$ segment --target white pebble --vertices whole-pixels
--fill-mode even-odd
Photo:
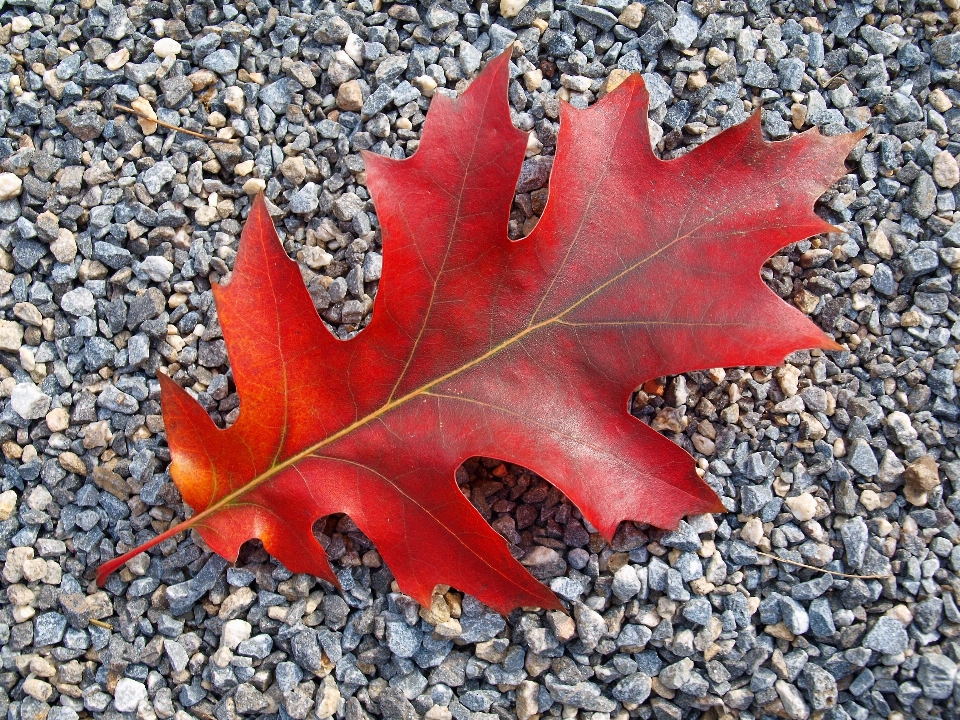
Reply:
[[[143,683],[134,680],[130,678],[121,678],[117,684],[114,693],[114,704],[117,711],[123,713],[131,713],[136,711],[141,701],[146,699],[148,694],[146,687]]]
[[[514,17],[519,14],[522,9],[528,4],[529,0],[500,0],[500,7],[501,15],[506,18]]]
[[[11,516],[16,508],[17,498],[17,493],[13,490],[8,490],[0,493],[0,521],[7,521]]]
[[[787,397],[791,397],[796,395],[798,391],[798,382],[801,374],[799,369],[789,364],[778,369],[775,374],[782,390]]]
[[[8,352],[18,352],[21,346],[24,332],[23,327],[18,323],[14,321],[0,320],[0,350]]]
[[[532,157],[541,153],[543,146],[539,139],[535,130],[531,130],[528,136],[527,145],[525,152],[525,157]]]
[[[41,512],[45,511],[52,501],[52,495],[46,487],[42,485],[37,485],[30,493],[27,498],[27,505],[33,510]]]
[[[15,584],[7,588],[7,598],[10,603],[17,606],[30,605],[35,605],[37,597],[34,591],[21,584]]]
[[[61,299],[61,306],[63,310],[69,314],[77,317],[86,316],[92,314],[95,308],[95,299],[91,291],[84,287],[79,287],[64,294]]]
[[[241,642],[250,638],[252,630],[252,626],[248,621],[241,619],[233,619],[226,622],[223,627],[221,642],[222,646],[234,650]]]
[[[319,720],[324,720],[334,715],[341,701],[341,694],[333,677],[329,675],[323,679],[323,693],[318,692],[318,699],[315,714]]]
[[[315,270],[330,265],[333,259],[332,255],[324,251],[322,248],[314,246],[304,247],[302,252],[303,256],[303,262],[310,268]]]
[[[24,693],[34,699],[41,702],[46,702],[52,694],[53,690],[52,686],[48,683],[34,677],[29,677],[21,686]]]
[[[357,66],[362,66],[363,62],[363,56],[364,40],[358,35],[352,32],[347,38],[344,47],[346,53]]]
[[[182,49],[180,43],[170,38],[162,38],[154,43],[153,52],[161,59],[178,55]]]
[[[876,491],[869,489],[865,489],[860,496],[860,502],[868,511],[872,511],[880,507],[881,505],[880,497]]]
[[[47,571],[47,561],[42,558],[33,558],[24,561],[21,570],[23,577],[27,582],[34,582],[43,578]]]
[[[437,87],[437,83],[435,79],[428,75],[423,75],[416,78],[411,83],[418,88],[422,95],[429,98],[432,97]]]
[[[877,229],[869,234],[867,238],[868,248],[883,259],[891,259],[893,254],[892,246],[883,230]]]
[[[159,128],[155,121],[157,117],[156,113],[149,101],[142,97],[137,97],[131,103],[131,108],[137,111],[140,116],[137,121],[145,135],[153,134]]]
[[[21,194],[22,185],[22,181],[17,175],[8,172],[0,173],[0,201],[8,200],[16,197]]]
[[[753,518],[746,522],[741,532],[741,539],[745,542],[753,546],[757,546],[763,537],[763,526],[762,521],[758,518]]]
[[[33,618],[37,612],[32,606],[16,606],[13,610],[12,615],[15,622],[20,623],[25,622]]]
[[[163,282],[169,279],[173,273],[174,267],[172,263],[163,256],[147,256],[140,264],[139,268],[149,279],[155,282]]]
[[[225,89],[224,94],[224,103],[232,112],[239,114],[243,112],[245,105],[245,100],[242,89],[236,86],[232,86]]]
[[[66,264],[71,263],[76,257],[78,248],[74,234],[69,230],[65,228],[60,228],[58,234],[57,240],[51,243],[50,249],[57,261]]]
[[[533,92],[539,90],[543,80],[543,72],[538,68],[537,68],[524,72],[523,77],[524,83],[528,91]]]
[[[105,58],[104,63],[108,70],[114,71],[118,70],[128,62],[130,57],[129,51],[125,48],[121,48],[120,50],[110,54]]]
[[[43,418],[49,410],[51,398],[45,394],[33,383],[20,383],[15,386],[11,395],[11,406],[16,413],[26,420],[33,420]]]
[[[804,493],[795,497],[788,497],[785,502],[797,520],[803,522],[811,519],[816,515],[817,504],[815,498],[809,493]]]
[[[196,223],[202,226],[207,226],[220,219],[220,216],[217,208],[205,205],[200,207],[196,210],[194,215]]]
[[[266,184],[264,180],[260,178],[249,178],[244,184],[242,188],[245,194],[249,196],[254,196],[261,192],[265,189]]]
[[[952,108],[952,101],[939,87],[929,94],[928,101],[933,108],[939,112],[943,113]]]
[[[34,549],[28,546],[26,547],[15,547],[8,550],[6,554],[5,562],[3,568],[3,579],[11,584],[19,582],[23,577],[23,567],[24,563],[34,558]]]

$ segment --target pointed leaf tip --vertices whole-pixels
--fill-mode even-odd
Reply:
[[[248,223],[250,218],[253,218],[254,222],[260,225],[265,223],[269,224],[272,231],[276,231],[272,221],[266,199],[265,192],[261,190],[254,197],[248,217]]]
[[[824,333],[824,337],[819,347],[819,349],[826,351],[844,351],[846,348]]]

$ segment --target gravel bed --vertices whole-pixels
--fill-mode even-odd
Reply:
[[[0,715],[12,720],[173,720],[423,718],[430,720],[693,718],[959,718],[960,464],[957,459],[960,226],[960,97],[958,1],[707,0],[631,3],[627,0],[503,0],[502,4],[449,0],[430,5],[291,0],[0,1],[0,496]],[[827,135],[869,128],[849,160],[850,173],[821,199],[818,212],[844,231],[799,243],[766,263],[764,279],[847,347],[842,353],[797,352],[784,367],[711,370],[648,382],[635,398],[634,413],[691,451],[728,508],[726,515],[693,517],[669,534],[626,523],[609,547],[559,492],[522,469],[480,458],[457,472],[464,490],[532,572],[563,598],[571,613],[518,611],[505,619],[454,590],[439,588],[429,609],[400,594],[372,545],[346,517],[330,518],[318,528],[344,589],[289,572],[250,542],[235,567],[210,552],[196,535],[167,540],[96,588],[95,566],[178,522],[185,509],[169,476],[156,373],[162,369],[194,392],[219,425],[230,424],[240,412],[209,287],[228,277],[251,196],[264,189],[287,249],[298,261],[321,315],[339,337],[348,339],[369,321],[381,268],[379,226],[365,186],[361,149],[402,158],[414,153],[431,96],[460,93],[487,60],[515,41],[509,96],[516,123],[531,139],[508,231],[522,237],[543,210],[561,99],[584,108],[630,72],[642,72],[652,93],[650,127],[660,156],[674,158],[762,107],[763,130],[775,140],[817,125]],[[115,107],[121,105],[219,142],[170,131]]]

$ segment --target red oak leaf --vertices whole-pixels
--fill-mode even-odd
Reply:
[[[608,540],[624,519],[672,529],[683,515],[724,511],[718,496],[697,476],[691,456],[628,414],[629,397],[639,383],[658,376],[718,366],[775,365],[795,349],[839,347],[763,284],[758,272],[765,259],[791,242],[834,229],[812,212],[815,199],[844,171],[843,160],[860,135],[825,138],[814,130],[777,144],[763,141],[757,114],[676,160],[663,162],[653,154],[647,132],[647,92],[636,74],[588,110],[564,109],[547,205],[536,229],[522,241],[509,241],[506,228],[527,136],[512,126],[507,101],[508,53],[493,60],[459,100],[435,96],[418,152],[403,162],[366,153],[368,185],[381,221],[384,267],[372,322],[346,343],[335,338],[319,319],[296,266],[285,254],[261,198],[251,207],[230,284],[213,290],[241,404],[238,422],[225,431],[217,428],[202,407],[174,382],[161,374],[163,414],[172,456],[171,474],[196,515],[143,546],[101,567],[100,580],[136,553],[190,526],[218,553],[234,560],[242,543],[255,537],[292,571],[336,579],[312,528],[318,517],[345,512],[376,545],[404,592],[426,605],[436,584],[453,585],[503,613],[519,606],[558,606],[553,594],[526,572],[459,490],[453,472],[468,456],[490,456],[530,468],[561,489]]]

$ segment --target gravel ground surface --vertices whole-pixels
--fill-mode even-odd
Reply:
[[[959,224],[960,85],[957,1],[697,0],[629,4],[627,0],[504,0],[502,6],[456,0],[431,5],[250,0],[197,2],[13,0],[0,5],[0,441],[4,458],[0,493],[0,710],[9,720],[273,718],[586,718],[959,718],[960,469],[957,436]],[[693,452],[730,512],[691,519],[670,535],[626,524],[608,547],[559,492],[523,470],[479,459],[458,473],[475,505],[513,545],[519,558],[569,604],[572,614],[517,611],[506,620],[451,590],[425,610],[397,592],[375,549],[346,518],[332,518],[321,530],[345,591],[283,569],[252,543],[233,568],[193,537],[170,540],[132,562],[99,592],[92,580],[96,565],[165,529],[184,514],[168,472],[156,373],[161,368],[194,391],[220,424],[239,413],[209,286],[228,275],[251,194],[264,189],[325,321],[344,339],[367,323],[380,271],[378,223],[365,188],[361,148],[402,158],[415,151],[430,96],[460,93],[486,60],[516,40],[510,96],[516,124],[532,137],[509,231],[522,236],[543,206],[561,99],[586,107],[628,71],[642,71],[652,92],[651,125],[662,157],[674,157],[762,107],[764,132],[776,139],[815,125],[828,134],[870,128],[850,158],[850,174],[821,199],[820,211],[845,232],[800,243],[766,264],[764,278],[850,349],[841,353],[798,352],[785,367],[712,370],[646,384],[636,399],[635,413]],[[172,125],[242,142],[211,142],[166,130],[114,107],[131,105]],[[883,579],[853,579],[773,561],[762,552],[818,568]]]

